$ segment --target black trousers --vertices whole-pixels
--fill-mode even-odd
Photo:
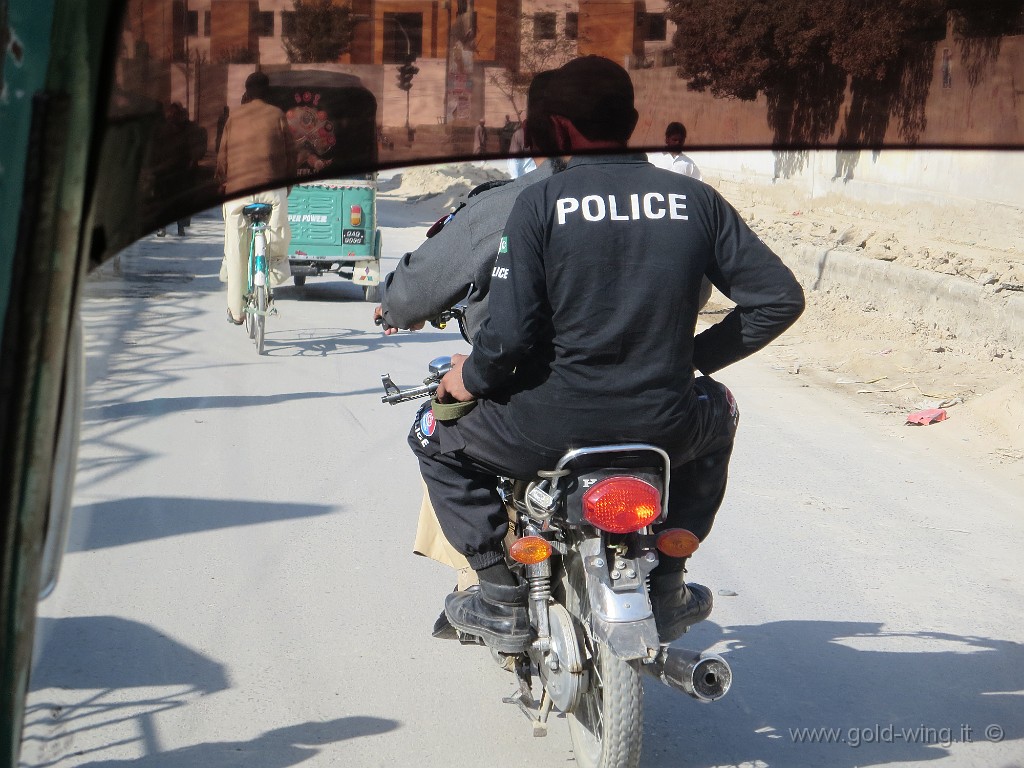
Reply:
[[[417,459],[442,531],[456,549],[464,554],[475,571],[503,560],[502,542],[508,530],[508,514],[496,490],[498,476],[532,480],[538,470],[553,468],[563,453],[544,450],[524,437],[510,421],[507,405],[481,399],[473,410],[456,421],[440,422],[434,419],[428,402],[419,409],[408,440]],[[709,533],[725,493],[729,464],[739,415],[734,397],[725,386],[705,376],[695,380],[694,390],[697,401],[698,436],[688,445],[664,446],[672,461],[668,519],[658,528],[687,528],[703,541]]]

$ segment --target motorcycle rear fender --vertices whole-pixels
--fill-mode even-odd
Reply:
[[[626,572],[633,570],[635,577],[627,577],[624,573],[613,585],[602,539],[597,537],[585,540],[580,547],[586,578],[586,583],[590,606],[591,629],[597,639],[604,642],[614,655],[625,660],[652,658],[657,654],[660,644],[647,590],[646,576],[657,563],[657,559],[638,558],[625,560]]]

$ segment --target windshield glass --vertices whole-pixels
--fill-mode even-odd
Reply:
[[[275,186],[304,177],[327,177],[417,162],[523,153],[514,136],[524,115],[526,94],[533,76],[581,55],[598,54],[625,65],[634,84],[639,121],[629,143],[638,148],[666,147],[666,125],[684,121],[690,149],[772,148],[780,176],[802,169],[813,146],[843,149],[840,174],[850,174],[862,160],[860,150],[902,147],[1009,147],[1024,144],[1015,79],[1024,58],[1024,12],[1021,2],[957,3],[928,0],[906,3],[787,2],[766,10],[760,2],[672,0],[658,3],[608,2],[520,5],[494,0],[411,4],[400,11],[386,4],[353,5],[225,2],[206,0],[130,0],[124,17],[109,116],[115,131],[127,121],[146,124],[148,143],[138,184],[142,234],[184,212],[200,210],[218,202],[217,155],[227,118],[242,106],[248,76],[259,70],[270,78],[266,101],[283,110],[295,139],[295,164],[267,159],[271,149],[254,143],[246,156],[233,159],[235,173],[248,164],[245,186]],[[196,167],[168,181],[167,168]],[[124,158],[113,152],[110,161],[120,172]]]
[[[199,213],[180,237],[149,235],[94,272],[85,289],[87,388],[74,514],[60,583],[40,608],[38,648],[27,712],[24,765],[149,765],[222,768],[264,754],[258,765],[406,765],[552,765],[572,758],[565,719],[552,714],[548,738],[533,738],[528,719],[500,700],[516,689],[485,649],[429,636],[457,576],[454,570],[413,553],[423,487],[407,439],[419,403],[383,404],[382,373],[404,389],[421,383],[435,357],[470,351],[454,324],[386,338],[373,323],[374,304],[348,275],[299,272],[314,256],[297,186],[291,199],[293,249],[308,252],[274,293],[278,314],[267,318],[265,353],[258,356],[244,329],[224,322],[224,284],[219,281],[225,225],[219,208]],[[1024,540],[1021,522],[1022,442],[1020,334],[1004,320],[1024,286],[1018,185],[998,186],[999,161],[958,163],[951,153],[888,153],[824,195],[835,161],[832,152],[810,153],[807,174],[776,180],[774,155],[767,153],[691,153],[704,181],[725,195],[807,286],[808,308],[792,330],[750,361],[721,371],[743,410],[726,498],[713,534],[692,559],[690,578],[715,590],[715,611],[680,643],[724,654],[737,674],[728,698],[705,707],[650,680],[645,694],[644,762],[658,768],[677,768],[684,752],[709,765],[839,766],[928,764],[958,766],[980,754],[1011,765],[1024,739],[1014,695],[1024,684],[1019,588],[1012,579]],[[391,272],[426,241],[426,230],[482,184],[508,179],[507,163],[474,161],[384,171],[379,175],[375,211],[383,242],[380,275]],[[732,304],[716,291],[700,314],[698,330],[720,321]],[[940,406],[950,418],[932,426],[904,427],[907,414]],[[990,589],[984,600],[955,601],[971,585]],[[447,273],[428,271],[425,293]],[[949,178],[970,192],[951,197]],[[631,281],[625,269],[607,280]]]
[[[20,762],[26,768],[373,766],[746,766],[804,767],[1017,765],[1023,750],[1024,633],[1019,558],[1024,545],[1024,99],[1024,0],[652,0],[513,3],[493,0],[127,0],[117,41],[95,77],[110,73],[90,143],[47,155],[51,132],[36,131],[15,168],[46,158],[47,175],[6,207],[26,219],[10,228],[14,269],[0,276],[33,326],[6,321],[3,379],[33,376],[3,418],[47,432],[46,392],[74,391],[73,370],[60,379],[63,343],[38,341],[78,315],[85,330],[84,408],[66,554],[56,589],[39,603]],[[765,264],[790,271],[807,304],[792,327],[753,356],[714,371],[719,421],[736,427],[725,495],[711,535],[687,563],[686,579],[713,597],[713,611],[676,641],[676,648],[721,655],[736,673],[728,696],[706,707],[632,659],[601,656],[618,628],[590,622],[612,579],[635,587],[643,611],[649,582],[623,539],[566,572],[570,549],[541,513],[517,529],[538,528],[553,544],[554,584],[538,583],[526,612],[545,637],[518,663],[454,633],[445,602],[475,578],[434,517],[415,448],[437,425],[426,398],[389,405],[386,396],[423,388],[440,358],[473,352],[439,293],[470,304],[513,272],[495,261],[518,190],[535,183],[532,195],[632,164],[556,199],[575,224],[638,229],[569,238],[559,313],[583,343],[551,343],[535,331],[529,361],[583,356],[589,337],[616,332],[591,369],[615,395],[563,397],[559,408],[594,407],[585,427],[663,415],[632,356],[675,368],[666,399],[693,380],[694,357],[668,348],[718,328],[742,339],[740,315],[764,318],[764,302],[741,286]],[[524,150],[522,124],[529,87],[542,72],[591,53],[623,65],[636,95],[638,119],[628,145],[640,157],[574,158],[572,169]],[[701,200],[732,223],[701,254],[685,256]],[[46,495],[43,442],[21,458],[11,496]],[[588,729],[629,738],[644,751],[615,761],[596,759]],[[671,247],[650,248],[655,226],[686,222]],[[577,600],[570,581],[593,565],[594,591]],[[692,272],[691,291],[671,292],[677,263]],[[253,129],[257,119],[282,126],[273,145]],[[51,65],[80,75],[76,48]],[[26,638],[27,619],[12,612],[7,632]],[[775,256],[743,269],[739,260],[766,247]],[[569,432],[561,413],[531,423]],[[672,195],[626,185],[626,171]],[[77,19],[95,5],[56,0]],[[11,33],[8,51],[37,51]],[[14,33],[32,0],[19,0]],[[52,195],[52,175],[69,188]]]

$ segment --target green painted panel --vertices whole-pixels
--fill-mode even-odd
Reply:
[[[347,260],[374,258],[374,234],[376,225],[375,208],[375,187],[366,185],[350,186],[327,184],[293,186],[288,203],[291,232],[290,256],[294,259]]]
[[[15,245],[23,190],[27,148],[32,110],[32,96],[44,88],[50,56],[54,3],[50,0],[0,0],[0,47],[0,78],[0,136],[4,137],[0,144],[0,337],[7,311]]]

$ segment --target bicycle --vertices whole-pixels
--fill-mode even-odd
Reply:
[[[268,314],[276,314],[276,309],[272,307],[273,299],[269,282],[269,271],[266,253],[266,231],[273,206],[267,203],[249,203],[241,211],[249,222],[251,234],[247,274],[247,290],[244,309],[246,329],[250,338],[254,340],[259,355],[264,353],[265,321]]]

